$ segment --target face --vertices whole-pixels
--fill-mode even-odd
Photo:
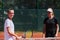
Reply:
[[[49,12],[48,13],[48,16],[50,19],[53,13]]]
[[[14,16],[14,10],[9,10],[8,15],[8,16],[11,20]]]

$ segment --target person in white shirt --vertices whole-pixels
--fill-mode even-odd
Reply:
[[[15,38],[18,39],[20,38],[14,33],[14,24],[12,20],[12,19],[14,16],[14,10],[13,9],[9,9],[7,13],[8,17],[5,21],[4,26],[4,40],[15,40]]]

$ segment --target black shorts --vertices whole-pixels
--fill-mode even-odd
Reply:
[[[47,33],[46,32],[45,37],[55,37],[55,32],[54,34],[52,33]]]

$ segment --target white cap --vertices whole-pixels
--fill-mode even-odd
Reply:
[[[53,9],[52,8],[48,8],[47,10],[48,12],[52,12],[53,14]]]

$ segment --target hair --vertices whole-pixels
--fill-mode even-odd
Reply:
[[[8,14],[10,11],[11,10],[15,10],[13,8],[9,8],[7,11]]]
[[[53,17],[55,16],[54,13],[52,13]]]

